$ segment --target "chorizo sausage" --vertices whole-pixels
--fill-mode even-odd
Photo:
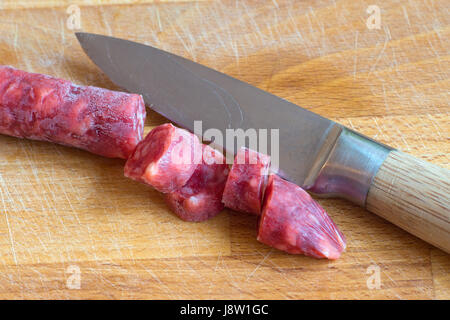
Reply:
[[[311,197],[308,193],[298,186],[272,174],[269,179],[265,194],[262,212],[260,217],[258,235],[257,237],[258,241],[278,249],[294,254],[302,254],[317,258],[337,259],[345,249],[346,245],[346,241],[343,235],[322,207],[315,201]]]
[[[124,172],[125,176],[130,178],[150,185],[160,192],[167,193],[173,192],[184,186],[191,177],[196,169],[197,165],[201,163],[201,158],[202,149],[201,144],[197,136],[183,129],[178,128],[169,123],[154,128],[137,146],[134,152],[126,162]]]
[[[175,212],[182,220],[196,222],[203,221],[215,216],[223,210],[224,206],[221,201],[229,169],[224,157],[219,151],[215,150],[207,145],[202,145],[203,152],[202,163],[198,165],[188,182],[180,189],[165,195],[166,202],[173,212]]]
[[[270,156],[245,148],[241,148],[236,155],[230,172],[226,184],[222,200],[225,206],[234,210],[259,215],[261,211],[261,205],[270,167]]]
[[[146,115],[144,101],[140,95],[113,91],[89,86],[79,86],[66,80],[54,78],[46,75],[30,73],[6,66],[0,66],[0,133],[21,138],[47,141],[80,148],[107,157],[127,159],[142,138],[144,129],[144,123]]]

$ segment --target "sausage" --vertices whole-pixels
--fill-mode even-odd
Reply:
[[[225,206],[234,210],[259,215],[261,211],[261,206],[269,172],[270,162],[270,156],[245,148],[241,148],[238,152],[236,156],[227,180],[222,200]]]
[[[220,152],[206,145],[202,145],[203,152],[202,163],[198,165],[188,182],[180,189],[165,195],[165,199],[170,209],[179,216],[182,220],[196,222],[203,221],[215,216],[223,210],[224,206],[221,201],[229,169],[224,157]]]
[[[294,254],[302,254],[317,258],[338,259],[346,247],[346,241],[343,235],[325,211],[317,202],[313,200],[309,194],[300,187],[281,178],[276,175],[272,174],[269,178],[268,184],[265,193],[263,208],[260,218],[257,240],[272,247]]]
[[[156,190],[165,193],[165,199],[170,209],[185,221],[203,221],[216,215],[222,211],[224,207],[221,200],[229,169],[224,157],[221,153],[206,145],[202,145],[197,137],[191,133],[167,123],[154,128],[136,148],[134,152],[125,164],[124,175],[130,178],[153,186]]]
[[[124,172],[125,176],[138,181],[148,184],[157,190],[164,193],[170,193],[184,186],[193,174],[197,166],[201,161],[202,148],[199,139],[193,134],[183,129],[177,128],[171,124],[167,123],[154,128],[137,146],[134,152],[126,162]]]
[[[0,133],[16,137],[47,141],[83,149],[106,157],[127,159],[143,136],[144,123],[146,115],[144,101],[140,95],[113,91],[89,86],[79,86],[66,80],[54,78],[46,75],[25,72],[8,66],[0,66]]]

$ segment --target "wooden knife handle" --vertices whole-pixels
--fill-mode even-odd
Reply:
[[[368,210],[384,218],[403,229],[445,251],[450,254],[450,171],[418,159],[399,151],[394,150],[390,152],[377,173],[371,186],[367,197],[366,206]]]

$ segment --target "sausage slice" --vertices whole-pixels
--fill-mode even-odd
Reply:
[[[241,148],[238,152],[236,156],[227,180],[222,200],[225,206],[234,210],[259,215],[261,212],[261,206],[269,172],[270,166],[270,156],[263,154],[247,148]]]
[[[181,189],[165,195],[166,202],[173,212],[177,214],[182,220],[196,222],[203,221],[215,216],[223,210],[224,206],[221,201],[229,169],[224,157],[219,151],[215,150],[207,145],[202,145],[203,151],[202,164],[199,164],[190,179]]]
[[[138,145],[133,153],[126,163],[124,171],[125,176],[138,181],[151,185],[157,190],[164,193],[170,193],[184,186],[193,174],[197,166],[201,161],[202,148],[199,139],[193,134],[183,129],[178,128],[169,123],[154,128]]]
[[[298,186],[272,174],[270,175],[268,184],[265,194],[263,208],[260,218],[258,234],[258,241],[283,251],[294,254],[302,254],[317,258],[338,259],[346,247],[346,241],[343,235],[321,206],[315,201],[311,197],[308,193]]]

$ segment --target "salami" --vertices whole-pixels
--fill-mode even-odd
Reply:
[[[337,259],[345,249],[346,245],[345,238],[331,219],[320,205],[312,199],[310,195],[300,187],[281,178],[276,175],[270,175],[268,185],[265,194],[263,208],[260,218],[258,234],[258,241],[278,249],[294,254],[302,254],[317,258]]]
[[[237,154],[227,180],[222,200],[225,206],[234,210],[259,215],[261,211],[261,206],[269,172],[270,162],[270,157],[247,148],[241,148]]]
[[[0,133],[17,137],[47,141],[80,148],[107,157],[127,159],[142,138],[146,113],[143,98],[139,95],[113,91],[89,86],[79,86],[66,80],[54,78],[46,75],[30,73],[6,66],[0,66]]]
[[[154,128],[137,146],[135,150],[125,164],[124,175],[130,178],[150,185],[160,192],[167,193],[173,192],[184,186],[193,174],[197,166],[201,161],[202,148],[199,139],[193,134],[183,129],[177,128],[171,124],[167,123]]]
[[[224,157],[220,152],[206,145],[202,145],[203,152],[202,163],[198,165],[188,182],[180,189],[171,193],[166,194],[165,198],[168,205],[182,220],[196,222],[203,221],[215,216],[223,210],[224,206],[221,201],[229,169]]]

